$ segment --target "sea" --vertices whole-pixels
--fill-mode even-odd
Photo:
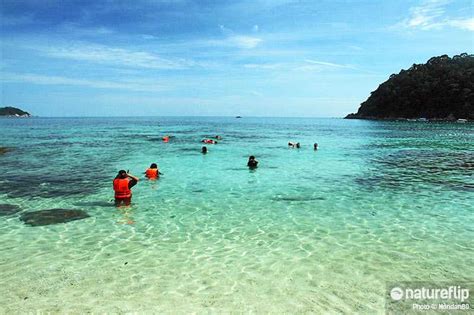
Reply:
[[[385,313],[391,283],[402,282],[474,282],[474,123],[375,121],[311,118],[201,117],[43,118],[0,118],[0,146],[8,149],[0,152],[0,313],[51,313],[137,314],[148,313]],[[139,177],[130,207],[114,207],[112,181],[121,168]],[[83,210],[89,217],[62,223],[50,218],[47,225],[31,225],[24,219],[26,214],[49,209]],[[157,181],[146,180],[144,173],[151,163],[157,163],[162,175]],[[218,135],[223,138],[202,154],[200,140]],[[246,165],[251,154],[260,162],[257,169],[249,170]],[[288,147],[288,141],[301,143],[300,149]],[[167,144],[161,140],[164,135],[172,136]]]

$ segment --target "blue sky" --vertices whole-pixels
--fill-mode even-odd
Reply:
[[[1,42],[1,63],[0,68],[1,106],[18,106],[40,116],[216,115],[340,117],[355,111],[377,86],[393,74],[414,64],[426,62],[430,57],[445,54],[451,55],[474,52],[474,22],[472,1],[427,0],[387,1],[364,0],[352,1],[328,0],[255,0],[213,1],[167,0],[104,1],[2,0],[0,4]]]

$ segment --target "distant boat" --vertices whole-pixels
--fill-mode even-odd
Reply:
[[[416,120],[420,122],[425,122],[429,120],[425,118],[420,118]]]
[[[467,119],[459,119],[455,122],[460,123],[466,123],[467,121]]]
[[[242,116],[237,116],[234,118],[242,118]]]

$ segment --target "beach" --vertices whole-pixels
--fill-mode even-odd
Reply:
[[[1,146],[10,150],[0,155],[0,204],[18,205],[22,212],[0,216],[0,278],[0,313],[158,313],[220,312],[287,313],[384,313],[388,284],[399,281],[451,281],[468,282],[474,279],[473,221],[474,217],[474,124],[402,122],[304,118],[202,117],[138,117],[134,118],[50,118],[0,119]],[[91,217],[71,222],[42,226],[29,226],[19,219],[26,212],[57,208],[84,210]],[[114,208],[112,182],[120,168],[140,177],[129,208]],[[147,181],[142,174],[151,163],[157,163],[163,174],[158,181]],[[214,145],[207,145],[209,152],[201,155],[202,139],[217,135],[224,137]],[[257,170],[249,170],[245,165],[250,154],[260,161]],[[301,142],[301,149],[287,148],[288,141]],[[173,135],[168,144],[161,141],[164,135]]]

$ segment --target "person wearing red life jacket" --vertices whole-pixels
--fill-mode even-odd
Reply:
[[[152,163],[149,168],[145,171],[145,176],[149,179],[158,179],[161,174],[162,176],[162,173],[160,172],[156,163]]]
[[[208,144],[217,144],[218,142],[212,139],[204,139],[200,141],[203,143]]]
[[[129,174],[124,170],[120,170],[117,175],[113,181],[113,188],[115,192],[115,205],[118,206],[124,205],[129,206],[131,202],[132,194],[131,188],[136,185],[139,179],[133,175]]]

